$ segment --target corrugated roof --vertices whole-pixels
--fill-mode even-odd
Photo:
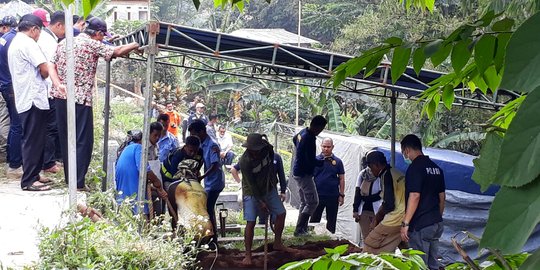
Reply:
[[[287,44],[294,45],[298,44],[298,35],[285,30],[286,29],[239,29],[229,34],[235,36],[264,42],[268,42],[276,44]],[[313,44],[320,43],[319,41],[312,39],[306,37],[300,36],[300,44]]]

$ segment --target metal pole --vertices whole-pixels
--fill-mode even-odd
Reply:
[[[300,47],[300,43],[301,25],[301,0],[299,0],[298,7],[298,28],[297,37],[298,47]],[[299,87],[300,86],[296,85],[296,110],[295,125],[298,126],[299,124]]]
[[[148,0],[148,14],[147,21],[151,21],[152,20],[151,17],[151,0]]]
[[[73,222],[76,216],[75,211],[77,204],[77,164],[76,141],[76,132],[75,89],[75,60],[73,47],[74,43],[72,11],[72,6],[64,6],[65,17],[66,53],[66,57],[67,61],[66,65],[67,69],[66,79],[67,97],[67,129],[68,151],[68,184],[69,204],[72,211],[71,219]]]
[[[148,56],[147,61],[146,88],[144,92],[144,119],[142,143],[141,159],[141,163],[139,171],[139,176],[138,197],[137,201],[139,208],[139,214],[143,214],[140,208],[145,197],[146,187],[145,189],[146,179],[148,158],[149,136],[151,114],[152,96],[152,85],[155,62],[155,56],[157,53],[156,37],[159,30],[159,23],[154,21],[150,21],[147,26],[149,34],[148,37],[148,43],[147,52]]]
[[[278,137],[277,124],[278,126],[277,119],[274,123],[274,148],[276,153],[278,150]]]
[[[391,160],[390,165],[395,168],[395,161],[396,151],[395,147],[396,141],[396,100],[397,100],[395,91],[392,91],[391,104]]]
[[[105,88],[104,109],[103,107],[104,113],[104,131],[103,152],[103,171],[106,173],[108,172],[108,143],[109,139],[110,105],[110,84],[111,62],[106,60],[106,75],[105,73],[106,79]],[[102,191],[107,191],[107,175],[105,175],[102,180]]]
[[[396,121],[396,107],[395,109],[397,97],[395,91],[391,90],[392,91],[391,102],[391,157],[390,164],[393,168],[395,165],[395,151]],[[382,82],[385,87],[387,84],[389,71],[390,67],[389,65],[385,65],[384,68],[383,80]]]

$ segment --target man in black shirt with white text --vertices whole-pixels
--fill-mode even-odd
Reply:
[[[410,134],[403,138],[401,142],[401,151],[406,163],[410,164],[406,173],[406,211],[401,230],[401,236],[403,241],[408,241],[411,248],[422,251],[425,253],[422,257],[430,270],[439,269],[438,254],[439,239],[443,232],[442,216],[445,204],[445,184],[443,172],[429,157],[423,154],[421,142],[417,136]]]

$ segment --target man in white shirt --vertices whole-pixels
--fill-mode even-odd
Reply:
[[[59,40],[65,37],[65,16],[63,11],[55,11],[50,17],[50,21],[46,21],[49,17],[45,10],[37,9],[33,14],[41,18],[42,22],[47,27],[42,29],[40,36],[37,42],[46,58],[47,62],[51,63],[57,49]],[[57,160],[61,160],[61,152],[58,134],[58,129],[56,121],[56,112],[53,99],[49,92],[52,90],[52,81],[48,77],[47,83],[50,109],[48,113],[47,122],[47,135],[44,153],[44,162],[42,168],[44,172],[55,173],[59,172],[60,170],[56,163]]]
[[[8,62],[11,73],[15,99],[15,105],[21,121],[23,130],[22,145],[23,175],[21,181],[21,189],[29,191],[41,191],[50,190],[50,188],[46,183],[51,181],[39,175],[43,164],[43,151],[45,142],[45,138],[47,114],[49,107],[47,96],[47,85],[45,80],[49,75],[46,57],[42,52],[37,42],[40,36],[43,23],[40,18],[32,14],[27,14],[22,17],[18,27],[19,31],[14,38],[8,50]]]
[[[220,155],[221,161],[223,165],[231,165],[233,160],[235,156],[235,154],[232,150],[233,145],[233,141],[231,136],[226,130],[225,126],[224,126],[219,125],[218,132],[217,141],[220,146]]]

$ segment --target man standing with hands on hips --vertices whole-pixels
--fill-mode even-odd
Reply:
[[[445,182],[443,172],[429,157],[423,154],[420,138],[410,133],[401,140],[401,151],[406,163],[410,164],[406,173],[406,197],[407,203],[405,216],[402,223],[401,236],[403,241],[408,241],[411,248],[422,251],[426,254],[421,256],[431,270],[439,270],[438,253],[439,240],[443,232],[442,218],[445,205]]]
[[[312,119],[309,127],[302,130],[293,138],[293,142],[296,148],[296,152],[293,164],[293,179],[297,182],[301,204],[300,203],[299,215],[295,231],[293,236],[304,236],[308,234],[308,224],[310,217],[314,212],[318,206],[319,200],[313,176],[315,167],[322,164],[316,160],[316,138],[322,131],[328,122],[322,115],[317,115]]]

